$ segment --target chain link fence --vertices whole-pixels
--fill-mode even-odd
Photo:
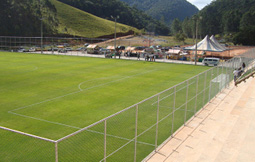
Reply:
[[[104,162],[108,161],[115,162],[123,161],[128,162],[144,161],[151,152],[159,150],[161,144],[172,136],[178,129],[184,125],[213,98],[225,88],[226,88],[233,82],[233,73],[234,69],[239,68],[244,62],[246,65],[246,70],[253,69],[255,56],[254,48],[246,53],[222,63],[218,66],[214,67],[179,84],[142,101],[119,112],[80,130],[58,140],[52,140],[9,129],[0,126],[0,161],[62,161],[60,162],[81,161],[92,162],[97,161]]]

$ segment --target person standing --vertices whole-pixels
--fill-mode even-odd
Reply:
[[[234,81],[235,83],[237,79],[239,74],[239,70],[237,69],[236,68],[233,72],[234,76]]]
[[[246,66],[244,62],[243,61],[242,68],[242,72],[244,72]]]

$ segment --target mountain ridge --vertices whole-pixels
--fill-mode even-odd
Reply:
[[[185,0],[120,0],[124,2],[125,2],[131,6],[134,6],[139,9],[142,10],[149,15],[159,20],[164,21],[167,25],[171,24],[173,20],[177,18],[182,21],[183,20],[187,17],[190,17],[195,14],[199,12],[198,8],[189,2]]]

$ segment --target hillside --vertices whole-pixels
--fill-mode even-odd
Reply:
[[[0,36],[41,36],[41,19],[43,16],[42,23],[44,36],[72,35],[86,37],[97,37],[114,33],[114,25],[115,25],[113,21],[106,20],[85,12],[60,2],[56,0],[44,0],[41,4],[39,0],[22,1],[22,3],[18,0],[10,0],[1,2],[0,9]],[[119,32],[125,33],[131,30],[138,32],[140,31],[135,28],[122,24],[117,23],[116,31]]]
[[[133,7],[128,6],[127,4],[118,0],[85,0],[87,1],[81,0],[58,0],[60,1],[67,4],[84,11],[105,19],[112,20],[111,16],[115,17],[119,16],[118,22],[141,29],[145,29],[146,31],[155,32],[156,34],[165,35],[169,34],[170,31],[168,27],[163,23],[155,19],[154,19],[143,12]]]
[[[202,18],[200,25],[202,35],[210,34],[218,34],[225,35],[225,39],[229,39],[229,41],[234,41],[234,43],[238,44],[251,45],[255,45],[255,38],[252,36],[255,35],[255,21],[254,23],[255,15],[255,0],[218,0],[214,1],[199,12],[199,14]]]
[[[38,0],[23,1],[21,2],[18,0],[3,0],[2,2],[1,0],[0,11],[0,35],[3,36],[40,36],[40,32],[41,20],[42,16],[44,18],[43,21],[44,25],[43,25],[45,33],[55,33],[58,22],[56,18],[56,10],[54,6],[47,0],[45,0],[40,4]]]
[[[177,18],[180,20],[184,20],[186,17],[190,17],[195,14],[199,11],[195,6],[185,0],[120,0],[127,3],[131,6],[133,6],[141,10],[146,11],[144,12],[156,19],[163,21],[167,24],[171,24],[172,21]]]
[[[57,18],[59,21],[58,28],[57,26],[58,33],[62,33],[79,36],[90,37],[100,37],[98,36],[113,34],[114,32],[114,23],[115,22],[104,19],[101,18],[85,12],[73,7],[63,3],[56,0],[50,0],[52,4],[56,7],[57,13]],[[118,32],[127,32],[131,30],[138,32],[138,30],[132,27],[122,24],[117,23],[116,30]]]

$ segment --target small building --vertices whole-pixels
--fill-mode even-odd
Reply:
[[[111,52],[114,51],[115,51],[115,50],[114,46],[108,46],[105,48],[111,51]]]
[[[164,53],[166,53],[166,58],[169,59],[177,59],[175,60],[179,59],[180,53],[181,53],[181,49],[170,49]]]
[[[87,53],[90,54],[98,54],[99,52],[99,47],[100,46],[91,44],[87,46]]]

